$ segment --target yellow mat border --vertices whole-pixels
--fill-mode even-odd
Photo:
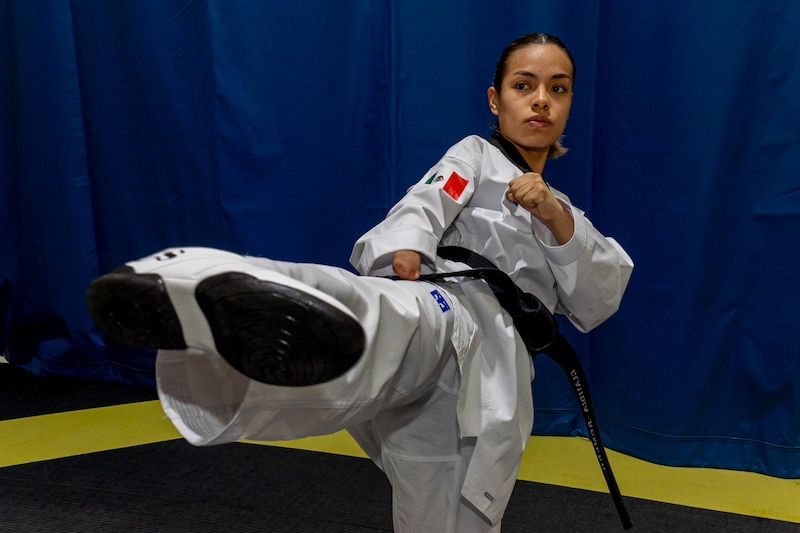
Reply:
[[[16,465],[178,439],[179,435],[164,414],[158,401],[143,402],[0,421],[0,468]],[[800,523],[800,479],[780,479],[747,472],[698,468],[680,468],[660,466],[623,455],[609,450],[609,457],[622,493],[626,496],[693,507]],[[518,479],[587,490],[607,492],[605,485],[589,441],[580,438],[535,436],[530,438]],[[330,435],[283,442],[251,443],[358,457],[367,457],[345,431]]]

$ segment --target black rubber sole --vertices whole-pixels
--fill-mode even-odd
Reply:
[[[361,356],[365,342],[362,328],[355,319],[333,306],[302,291],[280,284],[261,280],[242,273],[230,272],[204,279],[196,288],[195,297],[208,322],[219,354],[234,368],[248,377],[263,383],[285,386],[308,386],[332,380],[353,367]],[[94,321],[111,339],[126,345],[162,349],[182,349],[186,347],[180,323],[168,295],[162,278],[156,274],[137,274],[129,267],[123,267],[94,281],[87,290],[87,306]]]
[[[86,297],[87,307],[92,318],[98,327],[113,340],[126,345],[146,348],[163,349],[185,349],[186,347],[180,323],[166,291],[162,278],[156,274],[138,274],[130,267],[124,266],[95,280],[88,288]]]
[[[195,297],[208,320],[218,351],[234,368],[254,380],[275,385],[294,386],[311,385],[328,381],[341,375],[355,365],[364,350],[364,335],[360,324],[350,316],[336,308],[302,291],[283,285],[258,279],[243,273],[230,272],[204,279],[197,287]]]

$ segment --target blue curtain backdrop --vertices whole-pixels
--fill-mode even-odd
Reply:
[[[609,447],[659,463],[744,469],[784,477],[800,477],[800,67],[800,4],[789,0],[673,0],[667,3],[610,0],[545,2],[382,0],[300,0],[292,3],[249,0],[6,0],[0,2],[0,165],[0,341],[9,361],[37,372],[153,385],[153,353],[108,343],[93,326],[83,303],[89,281],[130,259],[174,245],[204,245],[281,259],[346,266],[351,246],[451,145],[467,134],[488,134],[491,120],[485,96],[498,54],[511,39],[534,30],[559,34],[573,50],[577,65],[575,96],[567,137],[570,154],[548,165],[546,178],[580,205],[602,231],[618,239],[635,259],[636,269],[620,312],[588,336],[564,327],[587,366]],[[537,434],[584,434],[566,378],[547,359],[539,358],[534,386]]]

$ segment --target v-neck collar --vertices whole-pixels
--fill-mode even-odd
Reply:
[[[514,164],[524,173],[532,172],[530,167],[522,155],[513,143],[501,135],[499,131],[495,131],[488,139],[488,142],[496,147]]]

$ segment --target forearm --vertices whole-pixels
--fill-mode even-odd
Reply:
[[[633,266],[631,259],[615,240],[604,236],[578,211],[573,210],[574,231],[571,239],[563,244],[559,244],[556,237],[543,222],[537,220],[534,224],[534,231],[540,239],[546,259],[555,278],[558,298],[558,311],[564,314],[582,331],[588,331],[604,321],[616,312],[628,283]]]
[[[552,234],[558,245],[565,245],[573,238],[575,230],[575,221],[569,208],[562,205],[561,213],[547,220],[542,220]]]

